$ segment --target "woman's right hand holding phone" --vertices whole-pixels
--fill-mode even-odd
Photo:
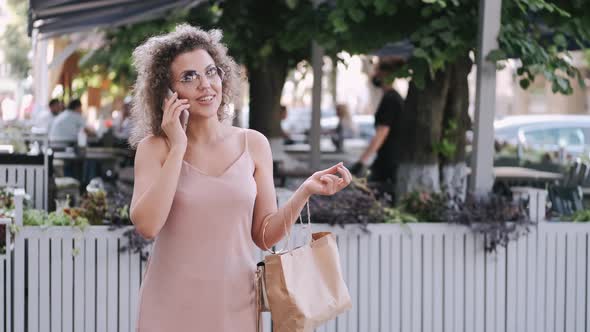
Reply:
[[[177,94],[175,91],[170,97],[165,99],[163,107],[162,128],[169,142],[171,148],[177,148],[183,151],[186,149],[187,143],[187,137],[185,132],[183,129],[179,119],[180,115],[183,110],[188,110],[189,104],[187,99],[179,99]]]

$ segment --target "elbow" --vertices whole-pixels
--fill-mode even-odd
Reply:
[[[258,248],[262,250],[262,251],[266,251],[268,250],[261,241],[255,240],[254,239],[254,243],[257,247]]]
[[[157,236],[158,232],[157,230],[146,228],[148,227],[139,227],[137,224],[136,226],[136,231],[144,238],[148,240],[153,240]]]
[[[253,242],[256,246],[257,247],[263,251],[268,251],[268,248],[266,248],[261,238],[261,236],[258,236],[254,234],[252,234],[252,238]],[[268,243],[267,244],[268,246]]]
[[[135,227],[136,232],[146,239],[151,240],[152,240],[156,237],[159,232],[159,229],[150,225],[144,221],[141,220],[144,218],[139,217],[133,210],[130,214],[130,218]]]

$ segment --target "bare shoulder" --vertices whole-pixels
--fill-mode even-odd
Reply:
[[[272,160],[272,154],[269,141],[266,136],[259,132],[255,130],[250,129],[246,129],[246,133],[248,141],[249,151],[256,163],[260,165],[260,162],[267,162],[268,158]]]
[[[251,148],[256,149],[270,149],[270,145],[268,140],[266,136],[265,136],[261,133],[255,130],[251,129],[246,129],[245,128],[248,141],[249,144]]]
[[[157,160],[163,163],[168,153],[168,147],[166,142],[164,138],[158,136],[150,135],[141,140],[138,145],[137,150],[137,157],[143,159]]]

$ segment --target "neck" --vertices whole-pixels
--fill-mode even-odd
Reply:
[[[222,131],[223,130],[221,122],[217,118],[217,116],[214,116],[206,118],[202,118],[191,116],[189,119],[187,129],[187,138],[190,145],[195,143],[202,144],[206,144],[214,142],[218,140],[223,136]]]

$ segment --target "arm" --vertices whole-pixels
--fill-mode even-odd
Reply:
[[[379,149],[382,145],[387,137],[390,131],[390,127],[385,125],[377,125],[376,132],[369,144],[361,156],[359,161],[365,165],[368,163],[369,158],[375,154]]]
[[[162,228],[169,214],[178,183],[184,154],[184,150],[172,148],[168,150],[164,139],[151,136],[145,139],[139,144],[135,159],[134,189],[130,209],[130,217],[138,232],[146,238],[154,238]]]
[[[317,172],[305,181],[296,191],[283,207],[277,208],[276,196],[273,179],[272,166],[272,156],[268,140],[262,134],[249,130],[248,139],[250,143],[251,153],[255,162],[255,169],[254,178],[256,182],[258,191],[255,204],[252,227],[252,239],[259,248],[266,250],[281,240],[286,234],[285,225],[289,231],[310,196],[314,194],[331,195],[339,191],[348,185],[352,178],[349,172],[340,164],[323,171]],[[334,173],[340,173],[342,177],[338,177]]]
[[[187,99],[178,99],[175,92],[171,98],[165,100],[163,107],[162,129],[166,135],[166,139],[152,136],[141,141],[138,147],[134,167],[135,176],[134,183],[134,190],[130,210],[130,217],[138,232],[146,238],[154,238],[162,228],[168,216],[178,184],[183,158],[187,145],[187,139],[186,134],[180,123],[179,118],[181,111],[189,107]]]

